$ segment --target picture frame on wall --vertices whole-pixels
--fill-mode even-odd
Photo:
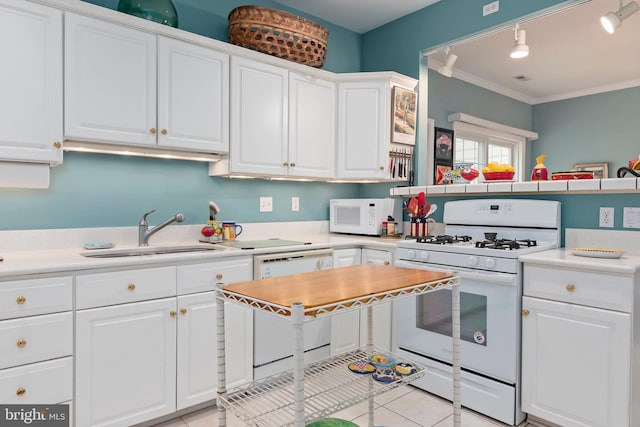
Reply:
[[[434,134],[434,157],[436,161],[453,163],[454,143],[454,131],[450,129],[440,128],[436,127]]]
[[[392,142],[397,143],[411,145],[415,145],[416,133],[416,120],[417,98],[417,92],[396,86],[392,87],[392,94],[393,104],[392,109],[393,113],[392,122]]]
[[[608,162],[600,162],[602,163],[578,164],[574,164],[573,169],[577,171],[588,171],[593,172],[593,179],[601,179],[608,178]]]

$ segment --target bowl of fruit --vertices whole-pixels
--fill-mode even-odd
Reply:
[[[482,170],[483,176],[485,181],[512,181],[515,174],[514,167],[508,164],[501,164],[497,162],[491,162],[486,165]]]

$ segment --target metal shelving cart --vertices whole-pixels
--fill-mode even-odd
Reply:
[[[347,369],[348,363],[366,360],[374,353],[390,354],[376,350],[372,344],[372,308],[375,304],[413,295],[445,289],[452,289],[453,359],[453,392],[454,426],[459,427],[461,422],[460,389],[460,309],[459,278],[447,273],[368,264],[232,284],[227,286],[219,284],[217,301],[218,389],[219,427],[226,427],[226,409],[230,410],[248,426],[288,426],[303,427],[307,423],[317,420],[362,401],[369,399],[369,426],[374,424],[374,396],[424,376],[424,369],[413,362],[415,372],[390,383],[377,382],[369,375],[352,373]],[[293,351],[294,369],[226,391],[224,333],[224,301],[232,301],[257,310],[262,310],[290,318],[294,334]],[[303,325],[305,321],[363,307],[369,309],[368,338],[367,345],[360,349],[304,366]],[[399,362],[402,358],[392,355]]]

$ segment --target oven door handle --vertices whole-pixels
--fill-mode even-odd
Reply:
[[[463,270],[449,270],[450,273],[457,275],[463,280],[470,280],[482,282],[489,282],[493,284],[499,284],[513,286],[517,286],[517,275],[513,274],[496,272],[486,272]]]

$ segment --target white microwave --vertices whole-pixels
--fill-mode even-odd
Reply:
[[[330,199],[330,222],[329,231],[333,232],[366,235],[382,235],[382,222],[388,221],[388,217],[392,216],[397,224],[396,233],[402,233],[402,221],[403,223],[401,201],[390,198],[381,198],[377,199]]]

